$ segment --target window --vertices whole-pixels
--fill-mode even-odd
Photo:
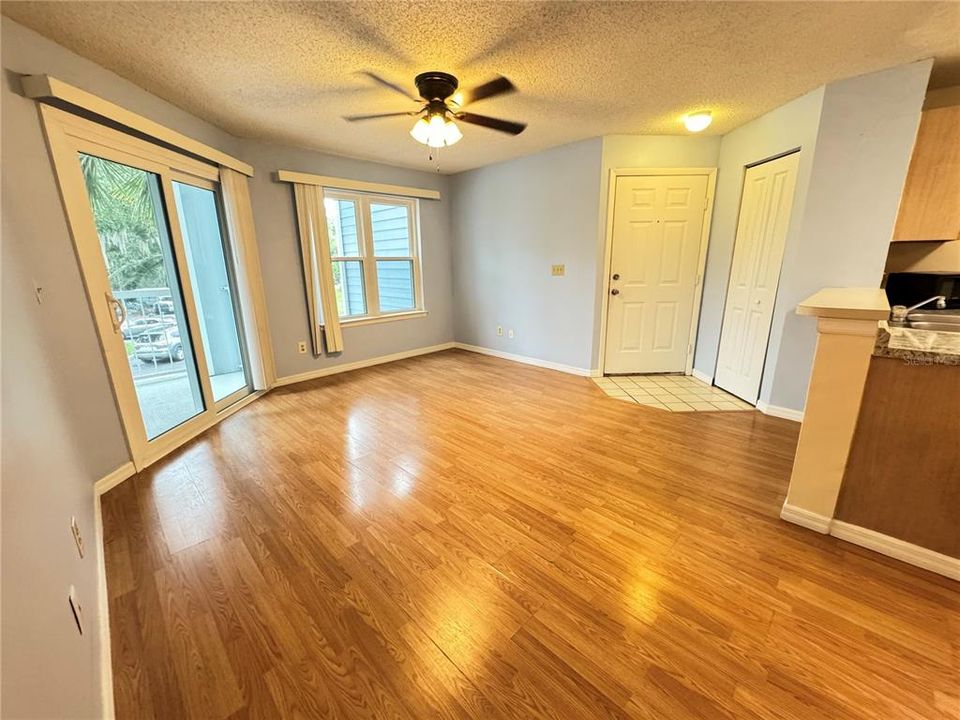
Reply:
[[[339,317],[344,321],[410,312],[422,309],[420,290],[419,238],[417,232],[417,200],[410,198],[387,197],[330,190],[324,190],[324,205],[330,252],[333,283]]]

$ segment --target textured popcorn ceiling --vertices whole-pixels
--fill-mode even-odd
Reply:
[[[429,169],[425,148],[408,137],[411,120],[404,118],[348,124],[341,115],[408,110],[413,104],[355,73],[368,68],[412,89],[415,73],[435,69],[452,72],[468,87],[499,73],[511,77],[521,92],[470,106],[472,111],[530,123],[525,133],[514,138],[473,126],[463,126],[464,140],[441,153],[441,171],[454,172],[527,154],[552,146],[606,133],[683,134],[678,117],[691,110],[711,108],[716,119],[708,134],[721,134],[826,82],[930,56],[937,58],[932,85],[960,83],[960,3],[870,2],[790,2],[586,3],[442,2],[2,2],[2,13],[115,72],[151,92],[240,136],[303,146],[405,166]]]

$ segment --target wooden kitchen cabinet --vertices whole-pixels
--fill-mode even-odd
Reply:
[[[925,110],[922,114],[917,137],[902,197],[894,233],[893,241],[937,241],[956,240],[960,235],[960,105]]]
[[[960,415],[960,366],[918,361],[912,363],[892,357],[872,357],[835,514],[836,519],[960,559]]]

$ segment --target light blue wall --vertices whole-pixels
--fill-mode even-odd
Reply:
[[[450,176],[405,169],[307,150],[251,141],[243,141],[239,156],[254,166],[256,174],[250,181],[251,199],[260,254],[273,347],[278,377],[295,375],[323,368],[453,341],[453,309],[451,273]],[[342,353],[315,358],[312,354],[298,354],[297,343],[310,338],[292,185],[275,181],[275,172],[282,169],[344,178],[440,190],[441,200],[420,200],[420,219],[425,317],[343,328],[344,349]]]
[[[609,171],[615,168],[716,167],[719,137],[617,135],[583,141],[454,176],[454,303],[458,341],[569,366],[585,371],[598,368],[605,270],[603,266]],[[550,265],[566,264],[566,277],[550,276]],[[496,326],[503,325],[505,334],[497,337]],[[506,335],[511,326],[517,335],[512,340]]]
[[[800,234],[785,257],[777,299],[777,313],[783,319],[779,334],[771,335],[761,399],[775,406],[803,410],[816,342],[815,320],[795,315],[796,304],[823,287],[879,287],[916,135],[932,62],[927,60],[832,83],[825,87],[819,125]]]
[[[605,285],[602,265],[609,169],[616,167],[719,167],[694,366],[709,377],[714,373],[736,231],[745,166],[800,148],[801,152],[796,189],[760,395],[761,402],[802,411],[815,345],[814,324],[795,315],[796,303],[824,286],[879,285],[929,74],[929,60],[829,84],[784,105],[721,137],[614,136],[572,144],[454,176],[453,194],[455,329],[459,341],[587,370],[598,367],[599,339],[602,325],[601,300]],[[550,264],[565,262],[567,278],[549,277]],[[592,238],[585,219],[591,208],[598,214]],[[496,335],[497,325],[517,330],[515,339]],[[592,288],[585,280],[585,273],[594,275]]]
[[[931,62],[924,61],[831,83],[774,110],[722,137],[717,189],[695,362],[695,369],[711,377],[714,373],[738,218],[745,167],[799,147],[801,151],[793,208],[786,243],[759,400],[770,405],[802,411],[816,344],[815,321],[795,315],[796,304],[823,287],[879,286],[927,85]]]
[[[590,369],[593,346],[597,255],[597,222],[600,203],[601,139],[593,138],[454,176],[452,222],[454,229],[454,302],[457,341],[583,369]],[[566,264],[566,276],[550,276],[552,264]],[[504,336],[495,334],[498,324],[504,327]],[[512,340],[507,336],[510,328],[516,333]]]
[[[47,73],[229,153],[235,152],[237,140],[3,16],[2,23],[2,180],[2,325],[3,329],[2,398],[2,557],[2,678],[0,716],[7,718],[99,718],[101,701],[96,560],[94,548],[94,482],[130,459],[128,453],[42,131],[36,103],[20,95],[16,75]],[[85,610],[86,631],[82,638],[76,630],[65,598],[73,583]],[[80,560],[69,536],[70,516],[76,517],[89,550]],[[37,304],[33,283],[43,287],[43,304]]]
[[[726,296],[736,234],[744,175],[746,167],[795,149],[801,148],[793,211],[787,234],[784,267],[790,267],[795,249],[798,245],[819,123],[823,92],[821,87],[774,110],[723,136],[719,148],[718,174],[694,364],[696,370],[710,377],[714,375]],[[777,304],[774,311],[771,340],[777,343],[787,316],[793,309]]]

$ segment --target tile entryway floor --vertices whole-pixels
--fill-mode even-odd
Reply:
[[[658,409],[676,412],[709,411],[710,412],[755,410],[753,406],[726,392],[689,376],[675,375],[636,375],[632,376],[611,376],[592,379],[608,396],[620,400]]]

